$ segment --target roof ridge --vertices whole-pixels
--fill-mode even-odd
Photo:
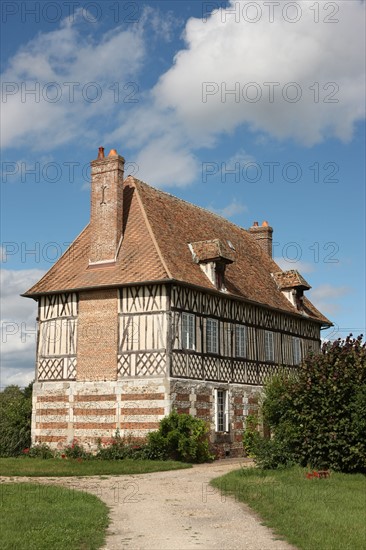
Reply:
[[[149,233],[155,247],[157,253],[164,269],[169,279],[173,278],[167,266],[157,241],[145,210],[144,205],[139,193],[138,185],[143,182],[134,178],[136,184],[137,181],[137,186],[135,187],[136,191],[136,196],[144,219]]]
[[[243,231],[250,236],[249,231],[243,227],[233,222],[221,215],[208,209],[188,201],[180,197],[178,197],[168,192],[162,190],[132,176],[127,176],[133,178],[135,182],[146,186],[161,194],[166,195],[171,198],[178,201],[182,202],[190,206],[198,209],[210,214],[211,215],[219,218],[230,224]]]

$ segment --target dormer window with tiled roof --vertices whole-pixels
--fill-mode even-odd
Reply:
[[[199,241],[188,244],[193,257],[193,261],[197,263],[216,289],[223,291],[226,291],[225,284],[225,273],[227,265],[234,262],[233,248],[218,239],[212,239],[214,240]]]
[[[305,290],[309,290],[311,287],[307,282],[301,275],[297,270],[288,270],[290,271],[278,272],[271,274],[275,280],[278,287],[290,302],[295,306],[297,310],[304,313],[303,309],[304,293]]]

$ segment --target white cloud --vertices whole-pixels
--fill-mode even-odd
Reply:
[[[323,284],[309,291],[309,297],[316,307],[325,314],[330,315],[335,315],[341,311],[342,307],[343,306],[339,303],[339,299],[346,295],[350,294],[352,292],[352,288],[345,286],[339,286],[339,287],[329,284]]]
[[[274,260],[281,269],[285,271],[295,269],[301,274],[308,273],[312,273],[314,270],[314,265],[308,262],[296,261],[289,261],[282,257],[274,257]]]
[[[2,75],[3,90],[16,90],[14,94],[9,93],[2,98],[2,145],[6,147],[27,145],[30,149],[41,149],[48,150],[68,141],[75,141],[86,134],[94,135],[96,131],[90,123],[95,118],[119,110],[127,93],[133,91],[131,86],[127,91],[122,87],[134,78],[141,65],[145,52],[141,29],[137,27],[123,30],[120,26],[101,36],[99,42],[95,41],[92,33],[86,35],[82,33],[76,16],[73,22],[65,19],[56,30],[46,33],[38,33],[35,38],[22,47],[9,61],[8,66]],[[36,90],[36,95],[25,94],[25,90]]]
[[[314,13],[309,8],[309,3],[301,0],[302,16],[298,22],[291,24],[278,15],[273,23],[268,22],[268,17],[263,16],[257,23],[250,24],[241,17],[238,22],[233,15],[225,17],[225,10],[218,10],[206,22],[192,18],[187,22],[185,31],[186,49],[177,53],[173,67],[161,77],[154,90],[154,95],[157,105],[162,109],[172,108],[181,124],[196,143],[209,143],[214,135],[231,131],[243,124],[247,124],[251,129],[268,133],[277,138],[291,138],[308,145],[315,144],[330,136],[346,140],[351,139],[354,122],[364,117],[364,64],[363,60],[364,6],[360,1],[343,2],[338,24],[314,23]],[[285,100],[282,95],[283,87],[294,81],[302,93],[301,101],[294,103]],[[339,103],[324,103],[324,98],[334,90],[332,86],[323,91],[323,86],[332,81],[340,90],[334,97]],[[314,102],[314,92],[308,88],[317,82],[320,87],[320,102]],[[273,102],[269,102],[269,86],[265,86],[266,81],[276,83]],[[232,0],[230,7],[242,11],[247,2]],[[256,95],[256,89],[263,98],[256,102],[249,101]],[[290,99],[296,91],[293,86],[287,89]],[[225,92],[236,88],[240,91],[237,96]],[[257,83],[254,87],[244,88],[249,83]],[[264,14],[267,9],[259,2]]]
[[[234,198],[231,202],[231,203],[224,207],[219,209],[217,209],[212,206],[205,207],[209,210],[224,217],[225,218],[230,218],[238,214],[240,214],[247,211],[247,207],[243,204],[238,201]]]
[[[257,134],[253,139],[265,142],[268,137],[294,140],[308,147],[329,138],[351,140],[355,123],[364,117],[365,80],[363,55],[364,49],[364,3],[358,0],[340,3],[339,22],[334,24],[323,22],[329,13],[321,13],[319,23],[314,22],[314,12],[305,0],[296,3],[302,8],[302,16],[297,23],[288,23],[281,15],[281,6],[273,24],[268,22],[268,7],[258,1],[264,15],[258,23],[248,23],[240,16],[238,21],[227,11],[235,9],[241,13],[247,2],[231,0],[229,8],[216,10],[206,21],[196,18],[188,19],[184,33],[186,48],[176,54],[172,67],[162,75],[143,105],[133,111],[127,121],[121,120],[113,135],[123,140],[130,146],[140,149],[141,169],[145,173],[145,149],[154,148],[153,142],[174,142],[176,150],[189,157],[195,148],[212,147],[222,135],[232,133],[239,127],[245,126]],[[174,163],[169,162],[171,154],[168,149],[165,177],[174,183]],[[246,88],[246,84],[255,82],[263,97],[257,102],[248,101],[255,88]],[[294,92],[301,94],[301,99],[295,103],[284,99],[282,92],[291,99]],[[273,103],[269,99],[269,82],[276,83]],[[185,178],[194,181],[197,172],[186,169]],[[166,151],[161,148],[159,159],[164,164]],[[236,88],[239,92],[239,97],[225,92]],[[203,98],[203,90],[211,90],[211,95],[207,94]],[[317,86],[319,82],[319,102],[316,96]],[[287,86],[295,82],[297,86]],[[338,102],[325,102],[333,99]]]
[[[31,299],[19,296],[29,288],[45,273],[36,269],[15,271],[3,269],[0,272],[1,300],[1,374],[0,385],[17,384],[23,386],[28,384],[34,377],[36,338],[36,321],[37,311],[36,302]]]

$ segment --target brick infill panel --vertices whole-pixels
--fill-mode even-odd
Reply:
[[[36,442],[45,442],[43,443],[57,442],[61,441],[62,442],[66,442],[66,436],[57,436],[41,435],[37,435],[35,438]]]
[[[129,394],[122,394],[121,396],[121,400],[124,401],[146,400],[164,400],[165,397],[163,393],[144,393],[146,394],[138,393],[131,394],[133,393]]]
[[[159,427],[159,422],[127,422],[125,423],[121,423],[121,429],[125,429],[129,430],[135,429],[133,430],[154,429],[158,429]]]
[[[189,401],[190,399],[190,395],[187,393],[177,393],[175,399],[177,401]]]
[[[205,394],[198,394],[196,398],[196,401],[202,403],[210,403],[210,396]]]
[[[240,396],[235,396],[234,399],[234,403],[237,404],[243,404],[243,398]]]
[[[66,422],[38,422],[40,423],[36,423],[36,429],[67,429],[68,425],[68,423]]]
[[[164,415],[164,408],[122,408],[121,410],[121,414],[124,415]]]
[[[62,394],[58,395],[44,396],[39,396],[37,397],[37,401],[38,403],[45,402],[53,402],[57,401],[62,402],[67,402],[69,401],[69,397],[66,395]]]
[[[66,415],[69,413],[69,409],[65,408],[52,408],[48,409],[36,409],[35,411],[36,415],[50,416],[53,415]]]
[[[243,429],[243,421],[237,421],[239,422],[234,422],[234,429]]]
[[[205,418],[209,418],[210,416],[210,410],[208,409],[197,409],[196,416],[198,417]]]
[[[73,425],[75,429],[115,429],[116,427],[116,422],[108,423],[88,422],[74,422],[74,424]]]
[[[116,409],[114,408],[74,408],[72,413],[76,416],[99,415],[99,416],[114,415],[116,414]]]
[[[189,414],[189,407],[179,407],[181,408],[177,408],[176,410],[178,414]]]
[[[74,400],[74,401],[81,402],[106,401],[115,401],[116,399],[116,395],[114,394],[100,394],[94,395],[96,394],[92,395],[75,395]]]

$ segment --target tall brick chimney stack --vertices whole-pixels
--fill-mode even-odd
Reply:
[[[260,227],[257,222],[254,222],[252,227],[249,228],[249,233],[252,234],[259,246],[263,250],[272,258],[272,242],[273,228],[269,226],[268,222],[264,221]]]
[[[112,149],[107,157],[104,156],[104,147],[99,147],[98,158],[91,162],[91,205],[90,228],[90,250],[89,263],[94,264],[113,263],[117,256],[122,237],[123,191],[124,165],[125,159],[117,153],[116,149]]]

